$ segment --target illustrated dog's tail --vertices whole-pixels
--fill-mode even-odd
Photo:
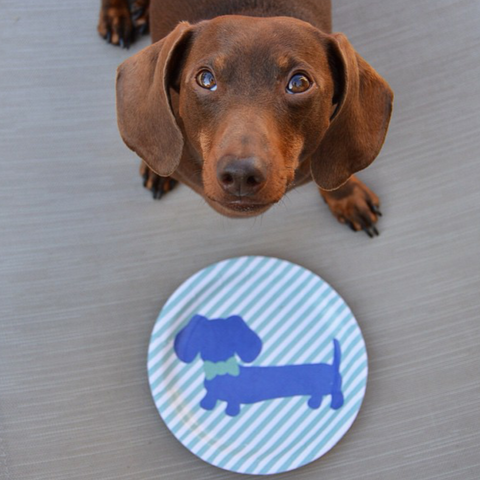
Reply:
[[[333,339],[334,350],[334,354],[332,366],[333,372],[332,390],[331,395],[332,395],[331,406],[332,409],[338,409],[343,406],[344,400],[343,394],[341,389],[342,385],[342,378],[340,372],[341,354],[341,350],[340,345],[337,339]]]

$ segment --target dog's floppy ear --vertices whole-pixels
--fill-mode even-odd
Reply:
[[[179,164],[183,147],[183,138],[172,111],[169,95],[169,85],[184,46],[191,34],[192,28],[188,22],[181,22],[173,31],[164,38],[129,58],[118,67],[116,81],[116,98],[118,127],[123,140],[130,149],[137,153],[154,172],[161,176],[171,175]]]
[[[204,329],[208,322],[208,319],[200,315],[195,315],[183,329],[176,335],[174,343],[174,349],[177,356],[180,360],[186,363],[192,362],[201,350],[204,333]]]
[[[337,33],[327,36],[327,45],[330,66],[335,84],[334,102],[336,106],[330,125],[311,161],[311,172],[314,180],[321,189],[328,190],[336,189],[346,182],[352,174],[365,168],[373,162],[383,145],[391,115],[393,102],[393,93],[388,84],[364,59],[359,56],[345,36]]]
[[[262,347],[262,342],[259,336],[252,330],[248,326],[240,316],[232,316],[225,319],[230,323],[230,327],[234,333],[234,347],[236,352],[243,362],[251,362],[257,358],[261,351]]]

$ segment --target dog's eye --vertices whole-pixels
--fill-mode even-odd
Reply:
[[[216,90],[217,86],[216,81],[214,76],[210,71],[206,70],[202,70],[197,76],[196,79],[197,83],[202,87],[209,90],[214,91]]]
[[[293,75],[289,81],[287,88],[287,92],[292,94],[301,93],[306,91],[311,87],[311,82],[307,76],[298,72],[297,74]]]

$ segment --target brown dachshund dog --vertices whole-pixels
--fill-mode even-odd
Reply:
[[[117,73],[117,113],[119,130],[126,145],[141,157],[144,183],[157,199],[180,180],[201,194],[216,211],[231,217],[243,217],[261,214],[281,199],[286,192],[313,179],[335,217],[355,231],[363,230],[371,237],[378,234],[375,224],[380,214],[378,197],[352,174],[373,163],[384,142],[392,110],[393,94],[387,82],[358,54],[343,34],[331,32],[331,5],[329,0],[165,0],[136,0],[131,8],[126,0],[103,0],[98,31],[107,41],[128,48],[136,32],[143,33],[150,27],[153,43],[121,64]]]

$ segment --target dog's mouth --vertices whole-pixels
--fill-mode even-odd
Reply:
[[[265,204],[253,203],[241,201],[234,201],[232,202],[225,202],[220,204],[231,210],[239,212],[252,212],[268,208],[273,204]]]
[[[262,213],[269,209],[275,202],[265,203],[257,203],[249,199],[230,200],[218,200],[211,197],[207,197],[212,203],[213,201],[213,206],[216,206],[223,210],[221,213],[226,213],[228,216],[228,212],[239,214],[242,216],[245,215],[257,215]]]

